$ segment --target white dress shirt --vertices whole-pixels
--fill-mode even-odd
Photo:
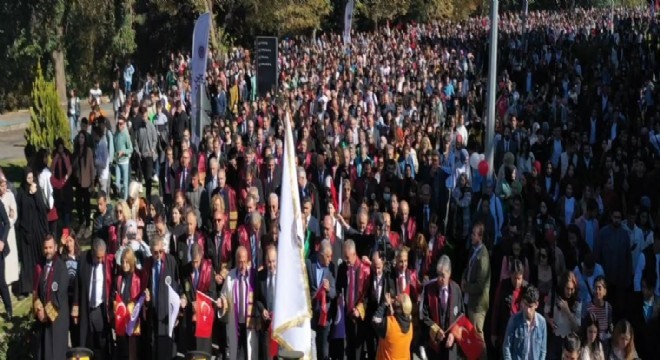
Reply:
[[[95,264],[92,270],[92,276],[90,280],[90,289],[89,296],[90,300],[89,303],[91,308],[95,308],[102,304],[103,300],[103,287],[104,281],[103,266],[100,264]],[[95,289],[94,298],[92,298],[93,293],[92,289]]]

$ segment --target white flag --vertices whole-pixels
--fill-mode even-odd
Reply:
[[[199,142],[203,127],[202,120],[200,116],[200,99],[205,93],[201,93],[202,86],[206,86],[205,78],[207,69],[208,47],[210,33],[211,17],[210,13],[203,13],[197,20],[194,28],[193,37],[191,67],[191,77],[192,79],[191,90],[192,88],[191,97],[192,134],[196,144]]]
[[[309,285],[304,262],[304,240],[295,157],[295,151],[289,113],[285,117],[285,135],[281,186],[280,229],[278,245],[278,255],[275,296],[273,316],[273,337],[283,349],[300,351],[305,354],[304,359],[311,359],[311,305]]]
[[[346,5],[345,9],[344,20],[344,27],[343,38],[344,46],[349,46],[351,41],[351,31],[352,25],[353,15],[355,4],[354,0],[349,0]]]
[[[173,338],[172,337],[173,331],[178,315],[180,307],[180,298],[177,292],[169,285],[167,285],[168,289],[168,296],[169,308],[168,310],[169,314],[168,323],[169,337]]]

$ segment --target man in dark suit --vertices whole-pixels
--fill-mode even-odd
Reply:
[[[171,255],[164,252],[163,247],[163,239],[155,236],[150,242],[152,257],[145,260],[142,271],[143,283],[147,285],[145,300],[145,304],[147,311],[147,320],[143,327],[143,337],[148,340],[144,347],[143,359],[172,359],[174,355],[174,345],[168,329],[169,319],[169,298],[168,284],[180,295],[183,293],[179,285],[179,272],[176,259]],[[187,305],[187,299],[182,295],[180,305],[183,310]]]
[[[504,155],[509,152],[516,155],[518,151],[517,142],[512,139],[511,129],[508,125],[504,127],[504,132],[502,138],[498,142],[496,147],[495,156],[495,171],[498,171],[503,162]]]
[[[346,326],[346,357],[350,360],[356,360],[361,358],[361,354],[366,341],[365,332],[367,327],[370,326],[370,320],[365,317],[366,294],[367,292],[368,280],[370,276],[370,267],[358,258],[355,243],[351,240],[346,240],[344,244],[343,252],[345,261],[340,264],[337,273],[336,289],[339,294],[344,297],[344,313],[339,315],[344,317]]]
[[[44,261],[36,266],[35,273],[35,282],[33,292],[33,308],[36,319],[35,334],[35,342],[29,345],[34,352],[34,360],[55,360],[64,359],[67,350],[69,322],[68,285],[69,279],[66,264],[57,257],[57,244],[52,235],[48,235],[43,242]]]
[[[385,273],[384,266],[384,255],[379,250],[373,250],[371,258],[371,273],[367,282],[367,290],[366,294],[367,298],[366,305],[365,318],[370,322],[378,308],[385,300],[385,294],[388,293],[394,297],[395,291],[394,281],[390,275]],[[366,348],[369,359],[375,359],[378,339],[372,326],[366,327]]]
[[[181,275],[181,282],[183,286],[184,295],[189,303],[194,303],[198,298],[197,292],[203,293],[212,299],[216,299],[217,290],[212,263],[210,259],[203,259],[203,249],[197,244],[193,244],[191,249],[192,255],[192,261],[183,267]],[[180,334],[178,351],[184,353],[190,350],[204,351],[210,354],[212,350],[212,338],[198,338],[195,336],[196,326],[196,317],[201,315],[196,313],[193,306],[187,306],[184,311],[184,319],[179,326],[179,334]],[[215,315],[213,309],[211,309],[211,316]]]
[[[300,193],[300,197],[301,201],[307,197],[311,198],[312,204],[312,214],[316,219],[320,219],[320,200],[318,191],[314,184],[308,181],[306,175],[306,170],[302,167],[298,167],[297,174],[298,181]]]
[[[74,291],[74,305],[72,311],[72,317],[80,323],[80,335],[79,344],[93,350],[95,358],[102,359],[108,358],[111,354],[112,339],[110,322],[113,306],[111,298],[111,280],[114,274],[114,256],[106,253],[106,244],[102,239],[98,238],[93,241],[92,249],[85,252],[79,262],[77,281]]]
[[[280,171],[276,166],[276,161],[274,157],[270,156],[265,159],[266,167],[262,174],[261,183],[262,181],[264,195],[267,196],[272,193],[279,194],[279,190],[281,182],[281,175]]]
[[[313,260],[309,259],[305,261],[310,288],[310,295],[312,299],[313,313],[312,322],[311,326],[315,333],[316,359],[323,360],[329,358],[329,341],[330,325],[329,310],[330,304],[336,297],[335,279],[333,275],[334,267],[331,261],[333,254],[333,247],[329,240],[325,240],[321,242],[319,251],[315,255]]]
[[[173,201],[174,192],[178,189],[178,184],[176,183],[178,171],[178,162],[174,160],[174,152],[172,148],[167,148],[164,161],[160,163],[159,178],[160,192],[163,198],[163,202],[165,206],[170,207]]]
[[[424,234],[428,234],[428,228],[431,222],[431,216],[434,214],[435,210],[431,202],[431,186],[428,184],[423,184],[421,188],[420,194],[419,195],[421,203],[416,212],[415,218],[417,221],[417,229],[421,230]]]
[[[428,359],[454,360],[458,359],[457,347],[454,337],[449,330],[450,325],[454,323],[456,319],[464,313],[462,292],[458,284],[451,280],[451,261],[447,255],[443,255],[437,263],[437,280],[425,285],[421,317],[424,327],[422,338],[425,344],[424,348]]]
[[[276,286],[277,254],[277,249],[273,246],[269,246],[265,251],[265,267],[257,273],[257,282],[258,284],[255,295],[257,316],[261,318],[261,329],[259,332],[259,352],[261,359],[270,359],[269,351],[270,347],[270,330],[272,318],[272,312],[274,309],[274,294]]]
[[[205,180],[206,184],[205,185],[205,189],[208,196],[209,204],[212,198],[220,184],[218,176],[219,164],[217,157],[211,157],[208,161],[208,167],[207,174]]]
[[[223,212],[217,209],[213,215],[213,226],[214,230],[210,235],[206,242],[206,257],[211,260],[212,265],[214,272],[214,281],[217,290],[221,289],[229,271],[232,267],[233,252],[232,251],[232,232],[226,227],[227,215]],[[213,334],[215,342],[220,346],[220,354],[226,354],[227,349],[226,324],[221,320],[216,320],[214,324]]]
[[[186,192],[189,188],[192,182],[192,177],[191,173],[192,167],[191,163],[192,151],[183,151],[181,157],[180,166],[176,173],[176,178],[175,189]]]
[[[178,237],[177,242],[177,247],[176,258],[179,264],[180,269],[192,261],[192,245],[196,243],[203,249],[205,249],[206,243],[204,235],[197,227],[197,217],[193,211],[189,211],[186,215],[186,224],[187,228],[186,232]]]

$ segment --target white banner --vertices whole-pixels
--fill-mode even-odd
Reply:
[[[352,25],[353,15],[355,4],[354,0],[349,0],[346,5],[345,9],[344,20],[344,24],[343,41],[345,47],[349,46],[351,41],[351,31]]]
[[[206,95],[206,92],[201,93],[201,89],[205,86],[205,80],[208,56],[208,50],[211,21],[211,15],[208,13],[203,13],[198,19],[195,24],[193,36],[191,67],[191,76],[192,82],[191,87],[192,91],[191,96],[191,124],[192,136],[195,143],[198,143],[202,133],[203,125],[200,116],[200,97]]]
[[[281,230],[279,234],[275,297],[273,316],[273,338],[279,343],[282,348],[304,352],[304,359],[311,359],[311,303],[308,279],[304,263],[304,236],[295,158],[296,154],[290,122],[290,115],[287,111],[284,121],[285,125],[284,154],[283,159],[281,191],[281,203],[279,224]]]
[[[175,326],[179,311],[181,299],[175,290],[169,285],[167,285],[168,289],[168,299],[169,307],[168,311],[169,315],[168,320],[168,331],[169,337],[173,338],[173,330]]]

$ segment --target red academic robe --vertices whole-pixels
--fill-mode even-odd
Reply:
[[[405,226],[405,233],[401,235],[403,235],[401,241],[402,239],[404,245],[410,247],[415,238],[416,234],[416,230],[417,224],[414,217],[410,216],[409,216],[407,221],[402,224],[402,226]]]
[[[238,245],[246,248],[248,255],[248,259],[252,259],[252,253],[250,241],[250,237],[253,233],[253,230],[249,227],[245,225],[241,225],[237,230],[238,236]],[[261,241],[260,234],[256,232],[256,248],[259,253],[261,250]],[[256,254],[257,258],[259,258],[261,254]]]
[[[236,194],[235,190],[230,187],[229,185],[225,185],[225,187],[219,190],[220,195],[223,197],[225,205],[225,212],[228,217],[229,221],[227,223],[228,229],[233,232],[237,229],[238,215],[238,210]]]

